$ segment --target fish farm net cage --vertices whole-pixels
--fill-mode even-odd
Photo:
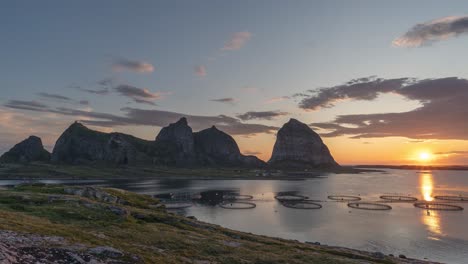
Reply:
[[[281,203],[284,206],[289,208],[300,209],[321,209],[322,207],[322,205],[312,201],[305,200],[301,201],[285,201]]]
[[[391,210],[392,208],[392,207],[386,204],[377,203],[369,202],[352,202],[347,204],[347,206],[351,208],[365,210]]]
[[[468,196],[453,196],[447,195],[445,196],[435,196],[433,197],[437,200],[441,200],[453,202],[468,202]]]
[[[308,199],[308,197],[306,196],[301,195],[287,194],[281,194],[276,196],[275,195],[275,199],[281,202],[298,201],[302,201]]]
[[[232,194],[227,194],[223,196],[224,201],[225,200],[252,200],[253,198],[253,196],[251,195]]]
[[[256,207],[256,205],[255,203],[247,202],[224,202],[219,204],[220,207],[226,209],[252,209]]]
[[[414,197],[402,195],[383,195],[379,198],[387,202],[416,202],[418,199]]]
[[[192,207],[193,204],[189,202],[166,202],[168,203],[163,203],[166,209],[170,209],[168,210],[175,209],[182,209]]]
[[[414,205],[415,207],[427,210],[447,211],[460,211],[464,209],[463,207],[457,205],[441,203],[431,202],[417,202],[419,203],[414,203]]]
[[[344,201],[342,202],[348,201],[346,202],[353,201],[360,201],[361,199],[361,198],[357,196],[345,195],[332,195],[328,196],[328,199],[335,201]]]

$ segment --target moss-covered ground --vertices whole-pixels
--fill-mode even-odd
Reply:
[[[63,237],[68,241],[89,246],[108,246],[139,257],[139,262],[147,263],[292,263],[396,263],[410,261],[384,256],[379,258],[369,253],[347,249],[313,245],[282,239],[261,236],[230,230],[167,212],[156,198],[115,189],[93,189],[93,191],[117,198],[118,202],[105,202],[97,196],[71,194],[66,188],[89,188],[87,187],[70,187],[55,185],[37,185],[23,185],[0,191],[0,230],[7,230],[24,233]]]

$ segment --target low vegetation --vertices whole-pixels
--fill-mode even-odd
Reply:
[[[36,185],[22,185],[0,191],[0,231],[12,231],[13,234],[8,233],[9,239],[16,234],[32,234],[43,237],[60,237],[60,245],[47,242],[41,243],[39,251],[57,253],[65,247],[74,251],[66,256],[88,256],[86,252],[94,252],[96,248],[106,248],[108,252],[121,252],[117,254],[104,254],[98,258],[106,264],[106,258],[112,257],[123,263],[338,263],[410,263],[412,260],[393,258],[387,256],[346,249],[307,244],[293,241],[254,235],[226,229],[219,226],[204,223],[193,219],[167,212],[157,199],[148,196],[136,194],[118,189],[34,184]]]
[[[229,167],[206,167],[184,168],[157,166],[124,166],[72,165],[64,165],[41,163],[40,162],[23,164],[0,164],[0,179],[114,179],[112,180],[121,179],[165,178],[175,179],[180,178],[217,179],[278,179],[307,178],[319,176],[329,173],[358,173],[371,171],[366,169],[357,169],[350,167],[343,167],[327,169],[287,170],[273,169],[269,170],[263,169],[256,169]]]

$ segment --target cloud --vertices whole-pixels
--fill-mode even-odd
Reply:
[[[86,89],[78,86],[73,88],[88,93],[100,95],[106,95],[110,92],[108,88],[96,89],[98,90],[92,89]]]
[[[231,37],[225,42],[224,47],[220,49],[224,51],[229,51],[238,50],[242,48],[250,39],[253,35],[249,32],[243,31],[245,32],[237,32],[231,35]]]
[[[9,100],[5,105],[5,106],[10,108],[26,110],[37,111],[43,111],[48,109],[48,106],[39,102],[35,101],[31,101],[13,100]]]
[[[194,67],[194,71],[195,75],[199,76],[200,77],[205,77],[207,74],[206,67],[203,65],[198,65]]]
[[[252,155],[256,156],[257,155],[261,155],[262,153],[263,152],[253,151],[246,150],[246,151],[241,152],[245,155]]]
[[[282,112],[277,110],[278,111],[259,111],[257,112],[253,111],[245,112],[247,113],[237,115],[238,118],[245,121],[247,120],[260,119],[267,120],[271,120],[281,116],[284,116],[290,114],[286,112]]]
[[[398,47],[418,47],[432,43],[432,42],[444,40],[464,34],[468,33],[468,16],[449,16],[416,25],[403,35],[404,36],[399,37],[392,42],[393,46]]]
[[[130,85],[122,84],[114,88],[115,91],[121,95],[124,96],[128,97],[134,100],[134,102],[155,105],[154,101],[161,98],[161,95],[158,93],[153,93],[148,90],[149,89],[143,88],[138,88]]]
[[[59,116],[52,114],[45,114],[37,115],[30,112],[26,113],[4,108],[0,106],[0,154],[8,150],[17,143],[25,139],[31,135],[35,135],[41,137],[45,147],[51,150],[61,131],[70,121],[68,120],[64,120],[63,116]]]
[[[57,94],[54,94],[42,92],[37,94],[39,95],[39,96],[46,99],[50,99],[54,101],[56,101],[74,104],[85,105],[89,105],[89,101],[85,100],[75,100],[69,97]]]
[[[272,103],[281,102],[287,100],[291,99],[290,98],[289,96],[282,96],[278,97],[274,97],[269,99],[264,102],[268,104]]]
[[[229,97],[230,98],[225,98],[211,99],[210,101],[222,103],[232,104],[231,105],[235,103],[237,101],[233,98]]]
[[[117,60],[112,64],[112,68],[113,70],[118,72],[127,70],[128,71],[132,71],[140,73],[148,73],[153,72],[155,68],[152,64],[142,61],[131,60],[122,58]]]
[[[39,93],[38,94],[38,95],[44,98],[53,99],[64,101],[74,101],[71,98],[64,96],[56,94],[52,94],[43,92]]]
[[[388,80],[371,77],[352,80],[342,85],[314,90],[309,90],[307,94],[296,94],[295,97],[304,97],[299,104],[300,108],[308,110],[317,110],[321,108],[329,108],[334,106],[338,102],[346,100],[366,100],[370,101],[376,99],[380,93],[386,93],[391,92],[399,88],[406,83],[410,82],[412,79],[408,78],[392,79]]]
[[[5,107],[23,110],[67,116],[71,116],[75,119],[79,119],[84,123],[88,125],[110,128],[117,126],[128,126],[132,125],[147,126],[157,126],[162,127],[174,122],[182,117],[186,117],[194,130],[201,130],[215,125],[220,129],[232,135],[250,135],[262,133],[273,133],[277,131],[278,127],[272,126],[268,126],[261,124],[250,124],[242,123],[239,119],[225,115],[209,116],[200,116],[160,110],[147,110],[127,107],[121,109],[123,115],[112,114],[74,109],[63,107],[52,108],[41,104],[37,104],[31,101],[21,101],[13,100],[4,105]]]
[[[468,151],[447,151],[445,152],[437,152],[433,154],[436,155],[442,155],[446,156],[455,155],[468,155]]]
[[[331,122],[316,123],[309,125],[330,131],[321,136],[333,137],[346,135],[355,138],[393,137],[397,136],[420,140],[429,139],[451,139],[468,140],[468,123],[465,119],[468,115],[468,108],[465,104],[468,100],[468,80],[454,77],[447,78],[416,80],[412,78],[386,79],[373,79],[365,78],[342,85],[321,89],[302,100],[298,105],[303,109],[316,110],[322,107],[330,107],[342,100],[374,100],[382,93],[392,93],[400,95],[410,100],[420,101],[421,106],[411,111],[396,113],[341,115]]]

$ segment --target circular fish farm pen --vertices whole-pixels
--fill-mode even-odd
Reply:
[[[322,205],[315,202],[310,201],[306,200],[302,200],[304,201],[287,201],[280,203],[284,206],[289,208],[300,209],[321,209],[322,207]]]
[[[329,198],[328,199],[335,201],[345,202],[356,201],[360,201],[361,199],[361,198],[357,196],[345,195],[331,195],[327,197]]]
[[[183,209],[187,208],[192,207],[193,204],[189,202],[171,202],[167,203],[163,203],[166,209],[170,210],[179,209]]]
[[[383,195],[379,197],[386,202],[416,202],[418,199],[414,197],[401,195]]]
[[[307,196],[299,195],[295,195],[291,194],[289,195],[283,194],[285,195],[279,195],[275,196],[275,199],[281,202],[299,201],[302,201],[308,199],[308,197]]]
[[[247,202],[224,202],[219,204],[220,207],[226,209],[253,209],[257,206],[256,205],[255,203]]]
[[[252,200],[253,198],[253,196],[252,195],[248,195],[232,194],[226,194],[228,195],[224,195],[223,198],[225,200]]]
[[[347,206],[351,208],[365,210],[391,210],[392,208],[392,207],[386,204],[377,203],[369,202],[352,202],[347,204]]]
[[[414,206],[418,208],[428,210],[447,211],[460,211],[464,209],[463,207],[457,205],[441,203],[431,202],[417,202],[419,203],[414,203]]]
[[[468,196],[452,196],[446,195],[448,196],[435,196],[433,197],[437,200],[440,200],[454,202],[468,202]]]

